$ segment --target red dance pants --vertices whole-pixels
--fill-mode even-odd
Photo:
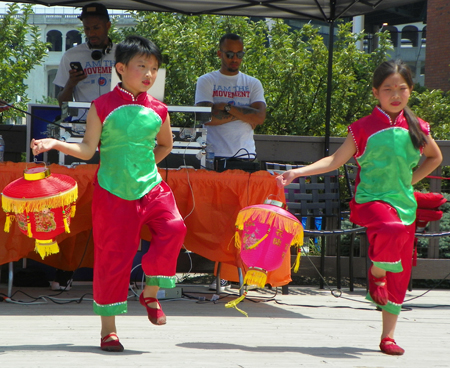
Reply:
[[[186,233],[186,227],[177,207],[172,191],[166,183],[163,181],[140,199],[130,201],[119,198],[102,188],[96,183],[93,196],[92,207],[94,247],[94,264],[93,287],[94,301],[100,305],[107,305],[126,302],[129,288],[130,277],[133,261],[139,247],[141,227],[145,224],[149,227],[152,237],[148,252],[142,257],[141,264],[145,275],[173,277],[176,272],[177,259]]]
[[[350,221],[359,225],[367,228],[367,235],[369,243],[369,257],[372,262],[377,262],[381,263],[380,267],[385,268],[382,263],[386,263],[386,270],[390,269],[389,265],[400,261],[403,269],[401,272],[387,272],[387,281],[389,297],[389,301],[395,305],[400,305],[403,303],[410,280],[412,265],[412,260],[415,232],[415,224],[408,225],[404,225],[399,218],[397,212],[392,206],[385,202],[379,201],[375,201],[362,204],[357,204],[353,199],[350,204],[351,212]]]

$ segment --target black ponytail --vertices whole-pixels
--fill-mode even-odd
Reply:
[[[390,61],[383,62],[375,71],[373,78],[373,86],[375,89],[379,89],[385,79],[396,72],[401,75],[407,83],[408,87],[412,90],[414,84],[413,83],[411,72],[408,66],[400,60]],[[404,115],[408,123],[410,138],[415,148],[419,149],[426,144],[426,136],[420,127],[420,124],[417,117],[407,105],[404,109]]]
[[[404,115],[408,123],[409,127],[409,132],[411,140],[415,148],[419,149],[426,144],[426,136],[421,129],[420,124],[417,117],[408,106],[405,106],[404,111]]]

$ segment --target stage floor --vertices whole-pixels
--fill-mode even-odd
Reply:
[[[60,294],[53,303],[46,295],[57,295],[48,288],[13,288],[13,299],[31,302],[33,297],[43,296],[36,301],[44,304],[19,305],[9,302],[0,303],[0,320],[2,340],[0,349],[2,365],[12,367],[159,367],[168,368],[191,367],[196,368],[209,367],[256,367],[393,367],[424,368],[450,366],[448,350],[450,343],[450,322],[448,317],[450,309],[450,290],[434,290],[421,297],[405,303],[407,309],[400,316],[395,339],[407,351],[403,357],[386,356],[379,351],[378,346],[381,329],[381,313],[364,300],[365,290],[359,289],[351,293],[344,289],[341,298],[334,297],[329,290],[321,290],[316,287],[291,286],[289,295],[281,295],[281,289],[250,291],[247,300],[237,306],[248,313],[248,319],[236,310],[225,308],[225,303],[238,297],[237,290],[233,289],[234,294],[222,293],[215,303],[210,301],[213,295],[206,285],[179,285],[186,296],[173,300],[162,300],[161,304],[167,316],[167,326],[154,326],[148,321],[145,310],[133,295],[128,301],[128,314],[117,317],[118,334],[126,350],[122,353],[107,353],[100,350],[100,318],[92,313],[92,285],[88,283],[74,284],[70,291]],[[426,291],[418,289],[408,293],[407,300],[417,297]],[[6,294],[6,284],[0,284],[0,293]],[[82,296],[83,301],[64,304],[70,299],[79,301]]]

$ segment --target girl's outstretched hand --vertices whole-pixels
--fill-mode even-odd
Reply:
[[[289,170],[276,177],[278,187],[282,188],[287,185],[291,183],[296,176],[295,175],[292,170]]]
[[[33,155],[37,155],[44,152],[51,150],[53,148],[53,144],[55,140],[50,138],[46,138],[38,140],[32,139],[32,140],[30,144],[30,148],[32,149],[33,153]]]

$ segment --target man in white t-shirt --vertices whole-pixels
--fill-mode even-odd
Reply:
[[[115,55],[114,57],[115,47],[108,35],[111,24],[108,12],[105,6],[99,3],[93,3],[83,6],[81,15],[78,18],[82,21],[84,32],[88,41],[66,51],[62,57],[56,76],[53,83],[62,88],[57,97],[60,105],[66,101],[91,102],[95,99],[111,90],[111,74],[115,72]],[[86,111],[81,111],[78,118],[84,121]],[[75,69],[76,63],[80,63],[82,71]]]
[[[260,81],[239,71],[244,55],[242,38],[235,34],[225,34],[220,40],[217,54],[221,61],[221,66],[220,70],[208,73],[198,78],[194,103],[198,106],[212,106],[211,120],[205,123],[207,130],[207,144],[212,144],[216,160],[216,165],[220,172],[228,162],[222,159],[236,158],[240,160],[254,161],[256,157],[255,143],[253,137],[253,132],[256,126],[263,124],[266,114],[266,106],[263,87]],[[210,286],[210,290],[223,291],[228,285],[228,281],[221,278],[219,286],[215,280]],[[226,167],[230,167],[230,161]]]
[[[263,88],[260,81],[239,71],[244,55],[244,47],[242,38],[235,34],[225,34],[220,40],[217,54],[221,61],[221,69],[208,73],[198,78],[194,103],[198,106],[212,106],[212,119],[206,123],[207,131],[207,143],[213,145],[215,157],[224,158],[236,157],[242,159],[254,160],[256,156],[255,143],[253,137],[253,132],[257,125],[263,124],[266,114],[266,106]]]

